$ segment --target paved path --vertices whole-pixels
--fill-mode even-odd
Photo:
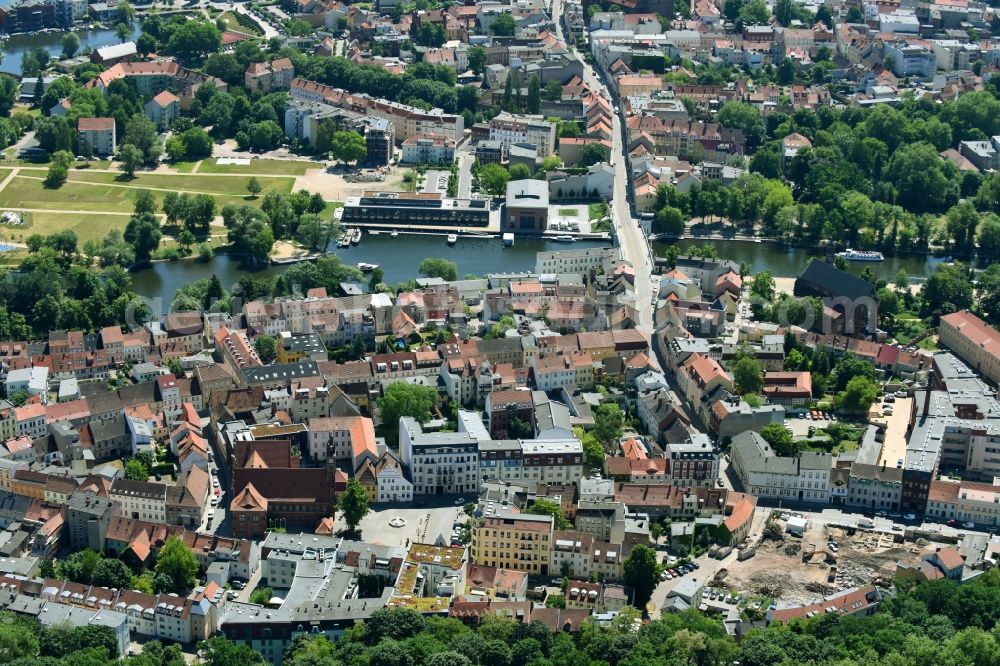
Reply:
[[[11,171],[0,183],[0,192],[2,192],[13,178],[17,176],[20,171],[21,167],[14,167]]]

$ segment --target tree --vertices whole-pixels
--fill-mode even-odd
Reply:
[[[131,24],[135,19],[135,10],[127,0],[119,0],[116,7],[116,17],[118,22],[127,24]]]
[[[522,163],[517,163],[509,168],[510,178],[512,180],[517,180],[530,179],[532,174],[528,166]]]
[[[737,18],[737,29],[742,30],[743,25],[766,25],[770,20],[771,12],[764,0],[748,0],[739,10]]]
[[[510,178],[509,172],[498,164],[489,164],[479,169],[478,176],[481,189],[487,193],[496,196],[503,196],[506,192],[506,185]]]
[[[745,356],[734,363],[733,368],[734,384],[737,391],[742,394],[759,392],[763,386],[763,369],[761,363],[755,358],[751,356]]]
[[[679,236],[683,234],[686,228],[685,218],[683,212],[678,208],[671,206],[665,206],[656,213],[656,222],[655,226],[657,232],[674,236]]]
[[[65,151],[59,151],[52,155],[52,160],[44,183],[46,187],[54,189],[62,186],[66,181],[68,177],[68,170],[72,160],[71,154]]]
[[[795,444],[791,433],[783,424],[775,423],[770,423],[763,427],[760,431],[761,436],[779,456],[794,456],[797,452],[797,448]]]
[[[595,425],[593,432],[597,440],[605,447],[616,445],[622,435],[624,428],[625,415],[618,403],[605,403],[596,407],[593,411],[593,416]]]
[[[30,397],[30,394],[24,389],[13,392],[7,399],[16,407],[20,407],[24,405]]]
[[[529,114],[536,114],[540,112],[541,104],[541,88],[539,76],[534,76],[529,80],[527,100],[527,109]]]
[[[430,420],[432,412],[438,402],[438,395],[435,389],[427,386],[398,382],[394,382],[387,387],[383,396],[377,402],[381,422],[385,428],[385,439],[395,442],[398,435],[398,422],[404,416],[410,417],[422,424]]]
[[[542,498],[534,500],[532,504],[527,508],[526,513],[534,515],[545,515],[552,516],[554,521],[554,528],[558,530],[566,530],[569,526],[569,522],[565,517],[561,507],[557,502]]]
[[[140,461],[133,459],[127,461],[124,466],[124,470],[125,478],[136,481],[147,481],[151,471]]]
[[[835,386],[838,391],[844,390],[851,379],[859,376],[864,377],[870,380],[874,380],[877,376],[877,370],[871,362],[862,359],[852,354],[846,354],[838,362],[835,369],[836,382]]]
[[[156,204],[154,195],[148,190],[139,190],[136,194],[133,204],[133,211],[135,214],[154,213],[156,212]]]
[[[418,270],[420,274],[429,277],[437,277],[447,281],[456,281],[458,278],[458,271],[457,264],[453,261],[442,258],[429,257],[422,260],[419,266]]]
[[[545,100],[550,101],[557,101],[561,99],[563,91],[563,87],[560,81],[555,79],[548,82],[544,87],[542,95]]]
[[[492,33],[497,36],[513,36],[516,29],[516,21],[510,13],[505,12],[495,18],[491,26]]]
[[[128,178],[133,178],[136,170],[142,161],[142,153],[138,148],[130,144],[125,144],[120,150],[119,155],[122,162],[123,171]]]
[[[150,167],[155,166],[162,152],[163,148],[157,133],[156,126],[142,114],[137,114],[128,119],[123,144],[136,146],[142,154],[142,162]]]
[[[57,568],[60,576],[72,581],[89,585],[93,579],[95,570],[102,560],[101,554],[88,548],[70,554],[59,563]]]
[[[771,273],[767,271],[762,271],[754,276],[751,282],[750,289],[751,296],[765,303],[773,301],[775,296],[775,282]]]
[[[252,198],[256,198],[262,190],[262,186],[259,180],[254,176],[250,176],[247,182],[246,189],[250,194]]]
[[[60,41],[62,50],[62,54],[64,58],[69,59],[74,57],[80,47],[80,41],[78,36],[73,32],[67,32]]]
[[[366,491],[357,480],[352,478],[348,482],[345,490],[338,499],[338,507],[342,514],[350,532],[355,532],[361,520],[369,513],[368,496]]]
[[[656,551],[646,545],[640,544],[634,547],[630,555],[625,561],[623,569],[623,577],[625,584],[633,587],[633,604],[636,608],[644,609],[657,583],[659,574]]]
[[[367,155],[367,145],[364,137],[359,133],[352,130],[335,132],[332,138],[331,151],[335,158],[346,163],[349,162],[357,162],[363,160]]]
[[[219,51],[221,44],[221,34],[217,27],[212,23],[195,19],[186,21],[174,29],[168,41],[168,49],[181,60],[189,63],[198,62],[211,54]]]
[[[757,148],[766,136],[766,126],[760,111],[755,106],[741,102],[732,101],[724,104],[717,114],[717,120],[724,127],[744,130],[748,147]],[[750,4],[759,3],[763,6],[763,0],[752,0]]]
[[[199,564],[194,554],[182,539],[178,537],[169,537],[161,548],[157,556],[154,570],[157,577],[164,576],[169,583],[169,591],[180,594],[186,594],[194,585],[196,581],[195,577],[199,570]]]
[[[93,571],[92,584],[113,589],[129,589],[131,585],[133,576],[131,571],[125,563],[118,559],[108,558],[103,558],[95,567]]]
[[[916,142],[902,145],[894,152],[886,170],[885,179],[892,184],[898,194],[898,200],[906,202],[907,208],[915,213],[930,212],[940,212],[957,203],[959,194],[959,183],[957,169],[952,163],[939,157],[937,149],[928,142]]]
[[[222,636],[214,636],[198,643],[197,648],[205,666],[263,666],[267,663],[261,655],[250,647],[246,645],[234,643]]]
[[[838,394],[837,403],[840,408],[852,412],[866,412],[877,399],[878,387],[872,380],[862,376],[856,376],[849,381],[845,390]]]
[[[942,314],[946,314],[970,307],[972,303],[973,289],[965,266],[957,263],[953,264],[942,263],[938,265],[935,271],[926,279],[921,290],[921,315],[937,318]]]
[[[152,213],[145,213],[131,216],[124,232],[124,240],[134,248],[136,261],[141,264],[149,261],[152,253],[159,245],[162,235],[158,222]]]
[[[487,55],[485,48],[479,45],[474,45],[469,48],[467,56],[469,67],[477,76],[483,72],[486,65]]]
[[[593,141],[585,144],[581,150],[579,159],[582,166],[588,167],[601,162],[608,162],[610,158],[610,149],[603,143],[597,141]]]
[[[260,334],[254,338],[254,348],[263,363],[268,364],[272,362],[276,356],[276,341],[274,337],[264,334]]]

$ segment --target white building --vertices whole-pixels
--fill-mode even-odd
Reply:
[[[746,491],[756,496],[796,501],[824,503],[829,500],[829,484],[832,465],[832,456],[826,453],[806,452],[796,457],[778,456],[758,432],[747,430],[733,437],[730,449],[731,465]]]
[[[432,495],[474,493],[479,490],[479,457],[477,440],[467,434],[447,432],[424,432],[420,424],[411,417],[403,417],[399,423],[399,450],[402,463],[409,469],[415,495]]]
[[[34,366],[26,368],[20,368],[9,372],[5,381],[5,390],[8,397],[19,391],[26,391],[30,396],[40,395],[43,403],[47,401],[46,397],[48,386],[48,368],[44,366]]]
[[[377,489],[377,502],[398,502],[407,503],[413,501],[413,485],[406,477],[401,464],[392,454],[386,453],[375,466],[375,470]]]

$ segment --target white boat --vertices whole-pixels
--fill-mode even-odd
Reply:
[[[398,237],[399,233],[398,230],[392,230],[391,235],[392,238],[394,238]]]
[[[514,246],[515,238],[513,233],[504,233],[502,236],[502,241],[503,247],[509,247]]]
[[[560,242],[574,242],[578,239],[574,236],[570,235],[557,235],[552,238],[553,241]]]
[[[362,236],[362,230],[359,228],[354,228],[350,238],[350,242],[352,245],[356,245],[360,243]]]
[[[363,262],[357,262],[356,267],[363,272],[372,272],[379,268],[379,264]]]
[[[447,237],[447,244],[450,245],[454,245],[458,242],[457,241],[458,238],[456,234],[449,234]]]
[[[862,251],[849,248],[844,251],[836,253],[836,256],[850,261],[873,262],[879,262],[885,259],[884,255],[880,252],[876,251]]]

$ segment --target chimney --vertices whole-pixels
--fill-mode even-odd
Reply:
[[[925,391],[925,395],[923,407],[922,417],[926,418],[929,414],[931,395],[931,383],[929,380]]]

